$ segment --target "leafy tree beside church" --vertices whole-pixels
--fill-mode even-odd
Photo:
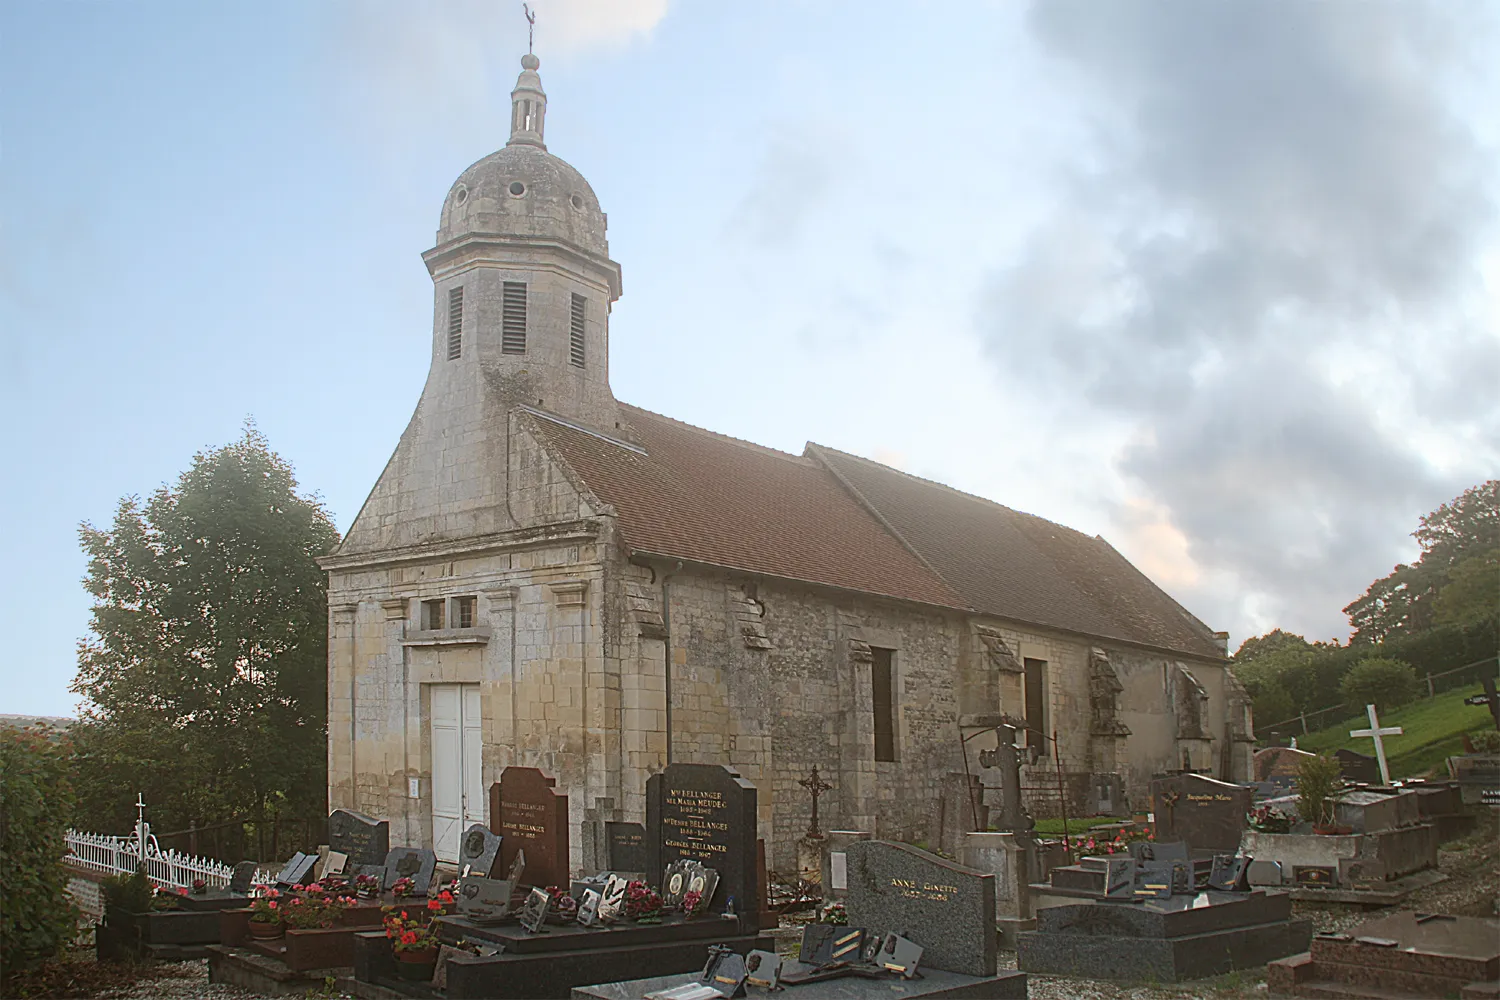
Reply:
[[[155,829],[161,832],[247,820],[258,823],[262,839],[275,820],[314,820],[324,813],[326,782],[326,580],[314,559],[336,545],[339,535],[319,500],[299,494],[292,469],[251,425],[240,440],[197,455],[175,485],[161,487],[146,501],[127,496],[107,530],[83,524],[79,535],[89,561],[85,584],[94,598],[90,636],[79,643],[79,670],[72,689],[87,699],[73,735],[78,753],[79,815],[100,832],[129,830],[137,791],[144,792]],[[247,850],[232,825],[225,853]]]

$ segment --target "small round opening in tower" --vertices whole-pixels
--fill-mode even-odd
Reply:
[[[573,193],[570,200],[573,207],[578,210],[582,210],[584,206],[584,200],[581,195],[577,193]]]
[[[455,205],[460,206],[464,205],[468,201],[469,194],[467,186],[460,184],[454,194],[454,201]]]
[[[518,197],[523,195],[526,189],[524,184],[519,181],[513,181],[508,188],[510,194]]]

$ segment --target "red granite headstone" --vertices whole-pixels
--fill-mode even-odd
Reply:
[[[535,886],[568,886],[570,882],[568,797],[553,791],[556,779],[545,776],[539,769],[513,766],[503,769],[500,781],[490,787],[490,829],[502,837],[500,870],[507,872],[518,850],[524,850],[526,859],[524,881]]]

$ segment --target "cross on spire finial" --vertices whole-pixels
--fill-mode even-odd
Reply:
[[[535,18],[535,13],[530,10],[528,4],[523,3],[523,12],[528,24],[528,54],[533,53]]]

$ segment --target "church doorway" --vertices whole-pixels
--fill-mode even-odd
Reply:
[[[484,822],[485,802],[481,773],[481,700],[478,684],[430,684],[431,747],[432,755],[432,825],[433,849],[440,861],[457,862],[462,834],[471,824]]]

